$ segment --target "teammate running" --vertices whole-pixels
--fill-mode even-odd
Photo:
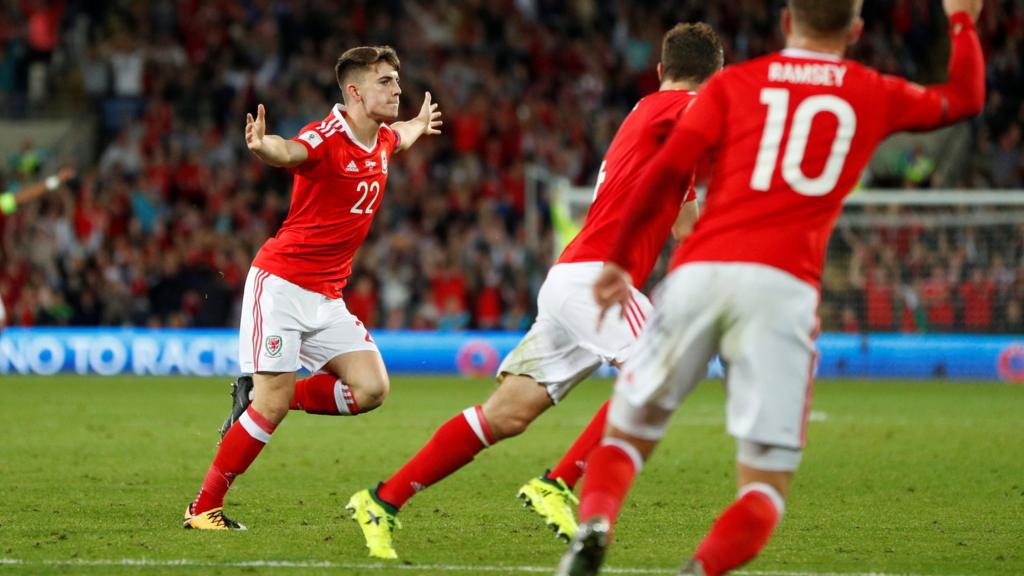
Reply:
[[[613,525],[631,482],[665,432],[672,414],[704,375],[705,364],[717,352],[726,368],[728,432],[737,439],[738,497],[717,520],[680,575],[719,576],[747,562],[763,548],[782,515],[790,483],[802,456],[815,366],[819,282],[829,237],[846,195],[852,189],[879,142],[896,131],[937,129],[981,112],[985,92],[984,62],[974,22],[982,0],[944,0],[952,46],[947,83],[926,88],[844,59],[845,47],[861,33],[860,0],[790,0],[781,17],[787,49],[725,70],[709,81],[644,174],[634,209],[625,220],[612,253],[593,290],[603,309],[630,302],[633,265],[643,255],[628,245],[671,200],[663,194],[686,179],[696,160],[708,149],[717,149],[704,213],[689,240],[674,253],[671,273],[658,289],[655,312],[618,379],[609,411],[607,436],[589,460],[580,513],[582,525],[558,569],[558,575],[584,576],[598,573]]]
[[[426,445],[386,482],[352,495],[347,507],[362,530],[371,556],[382,558],[398,558],[392,542],[399,509],[418,491],[434,484],[471,462],[477,453],[496,442],[522,433],[528,425],[606,361],[618,366],[627,358],[652,307],[646,297],[633,288],[621,314],[609,319],[600,330],[596,330],[599,309],[590,290],[612,248],[613,233],[631,208],[636,181],[692,98],[698,86],[722,66],[723,56],[720,41],[707,24],[680,25],[665,34],[659,71],[660,91],[641,100],[623,123],[601,165],[593,202],[582,230],[551,269],[538,294],[538,318],[517,348],[506,357],[498,370],[499,387],[483,405],[471,406],[442,425]],[[582,464],[599,441],[605,427],[606,403],[554,469],[528,482],[518,493],[558,534],[569,538],[576,530],[573,487],[583,471]],[[679,240],[688,232],[698,214],[691,177],[664,190],[673,206],[651,217],[629,243],[638,256],[629,268],[640,286],[648,275],[671,229]]]

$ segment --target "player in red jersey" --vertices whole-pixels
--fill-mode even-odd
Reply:
[[[722,45],[708,25],[678,25],[665,35],[659,67],[660,91],[641,100],[621,125],[602,164],[593,202],[582,230],[550,270],[538,294],[538,318],[517,348],[506,357],[498,370],[499,387],[482,405],[472,406],[443,424],[425,446],[386,482],[353,495],[349,505],[364,534],[371,555],[384,558],[398,557],[391,543],[398,510],[417,491],[434,484],[472,461],[477,453],[496,442],[522,433],[531,422],[563,397],[605,361],[618,365],[627,357],[652,306],[640,291],[633,289],[621,315],[596,330],[599,309],[591,294],[591,287],[612,248],[612,235],[624,213],[622,208],[631,204],[636,182],[648,159],[652,157],[693,97],[695,88],[722,66]],[[605,405],[554,469],[522,486],[519,495],[562,536],[571,537],[577,528],[571,504],[575,499],[572,489],[582,472],[582,463],[599,441],[605,426]],[[630,269],[640,283],[649,273],[671,230],[684,235],[696,217],[696,204],[690,178],[665,191],[672,199],[672,207],[653,216],[630,241],[639,256]]]
[[[672,271],[658,289],[656,310],[619,377],[609,411],[609,428],[601,445],[591,456],[582,493],[581,526],[558,570],[558,575],[589,575],[598,573],[612,527],[632,480],[665,431],[672,414],[703,376],[705,363],[717,352],[726,368],[728,432],[737,439],[738,498],[715,523],[680,575],[718,576],[751,560],[764,546],[782,514],[791,479],[801,459],[816,356],[818,285],[828,239],[843,202],[879,142],[895,131],[933,129],[978,114],[984,102],[984,61],[974,26],[981,0],[944,0],[952,42],[948,83],[925,88],[844,59],[845,47],[861,33],[860,0],[790,0],[781,17],[788,47],[780,52],[725,69],[708,82],[645,172],[637,205],[618,234],[619,241],[593,290],[603,308],[629,300],[631,280],[628,270],[637,257],[627,243],[659,209],[659,195],[684,179],[698,157],[710,148],[718,150],[703,213],[688,241],[674,254]]]
[[[391,47],[360,47],[347,50],[337,61],[335,71],[345,104],[335,106],[322,121],[308,124],[291,140],[265,133],[265,110],[260,104],[256,118],[247,114],[246,141],[251,152],[268,165],[290,169],[295,178],[289,214],[276,236],[267,240],[254,260],[247,279],[242,308],[239,361],[241,370],[252,374],[253,398],[227,430],[198,495],[185,512],[184,527],[202,529],[245,529],[223,514],[223,498],[232,481],[252,463],[290,408],[317,414],[353,415],[372,410],[382,403],[390,389],[386,369],[374,342],[361,322],[346,309],[341,293],[350,275],[353,256],[367,235],[371,222],[382,200],[391,155],[412,146],[420,136],[440,133],[440,113],[427,92],[418,116],[410,121],[387,124],[399,115],[399,59]],[[297,382],[295,373],[302,365],[314,375]]]

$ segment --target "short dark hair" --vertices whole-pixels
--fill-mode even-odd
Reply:
[[[689,80],[701,83],[721,68],[724,63],[723,47],[718,36],[710,26],[704,23],[686,24],[681,23],[676,25],[666,33],[663,39],[661,60],[664,77],[673,80]]]
[[[363,46],[349,49],[338,58],[335,67],[336,76],[339,86],[344,94],[345,87],[352,75],[370,70],[373,66],[382,61],[390,65],[396,70],[400,70],[400,61],[394,48],[387,46]]]
[[[801,32],[812,37],[830,37],[845,33],[849,30],[857,16],[860,0],[787,0],[787,6],[795,23],[801,28]]]

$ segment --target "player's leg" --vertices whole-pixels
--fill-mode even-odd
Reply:
[[[183,525],[187,528],[217,528],[222,524],[229,528],[234,522],[224,516],[222,511],[225,494],[235,479],[245,472],[266,445],[277,426],[287,413],[295,378],[295,373],[257,373],[253,379],[255,384],[253,401],[235,424],[231,426],[220,443],[217,453],[204,479],[201,489],[187,512]]]
[[[599,333],[596,328],[599,311],[589,289],[584,291],[585,286],[580,286],[579,296],[572,303],[566,302],[562,309],[562,322],[578,338],[581,345],[621,369],[653,309],[652,305],[645,295],[634,289],[631,301],[624,312],[615,306],[606,316]],[[572,490],[584,472],[585,463],[594,449],[598,446],[606,428],[608,402],[604,402],[577,439],[556,465],[545,476],[553,481],[560,481]],[[579,274],[583,283],[592,285],[593,279],[588,276]]]
[[[342,299],[322,301],[317,317],[327,319],[303,341],[300,353],[303,363],[313,374],[297,382],[291,408],[313,414],[352,416],[371,411],[383,404],[389,393],[390,385],[386,368],[375,343],[362,322],[348,311]]]
[[[716,576],[743,565],[755,557],[766,544],[785,511],[785,500],[796,467],[800,459],[800,450],[765,445],[749,442],[739,441],[739,454],[741,459],[745,457],[755,462],[755,466],[737,462],[737,498],[716,520],[711,529],[698,548],[692,559],[682,571],[683,575],[699,575]],[[787,468],[782,470],[769,468]]]
[[[540,414],[552,404],[544,388],[528,377],[510,376],[503,379],[498,388],[484,404],[467,408],[440,426],[428,442],[393,475],[374,489],[363,490],[353,495],[347,506],[362,529],[371,556],[383,558],[398,558],[392,543],[392,534],[399,525],[396,519],[397,512],[415,493],[440,481],[471,462],[479,452],[502,439],[519,434]]]
[[[311,414],[352,416],[371,411],[383,404],[390,390],[389,378],[383,361],[378,351],[374,349],[353,351],[335,356],[317,373],[296,382],[295,394],[291,408],[305,411]]]
[[[296,381],[294,394],[290,406],[290,410],[301,410],[311,414],[352,416],[372,410],[382,404],[389,391],[389,383],[385,367],[379,353],[372,351],[358,351],[333,357],[320,372]],[[232,408],[220,431],[222,437],[248,406],[252,399],[253,378],[244,374],[231,383]]]
[[[499,369],[499,376],[506,375],[542,384],[554,404],[561,400],[574,386],[592,373],[603,360],[617,360],[635,340],[636,322],[632,329],[619,317],[611,319],[600,334],[597,329],[599,310],[591,294],[592,284],[603,266],[599,263],[556,264],[549,272],[538,296],[538,318],[522,341],[507,355]],[[537,513],[559,538],[571,538],[577,527],[573,505],[578,503],[572,489],[581,474],[583,464],[600,439],[605,427],[606,406],[602,406],[585,429],[555,467],[527,481],[516,493],[527,508]],[[503,402],[496,396],[484,407],[488,419],[499,419],[499,414],[490,415],[491,407],[516,408],[515,404]]]
[[[185,512],[184,527],[203,529],[236,529],[245,527],[223,516],[223,497],[234,480],[247,470],[269,440],[276,427],[287,413],[294,387],[299,358],[299,334],[290,323],[302,305],[301,299],[290,293],[292,285],[252,267],[246,285],[240,325],[239,361],[242,370],[254,373],[254,396],[252,402],[226,432],[196,498]]]
[[[739,270],[733,279],[737,294],[732,306],[736,320],[725,328],[720,355],[726,367],[728,393],[727,412],[728,431],[737,438],[737,499],[723,511],[683,572],[716,576],[737,568],[754,558],[766,544],[783,514],[790,483],[801,459],[816,354],[813,341],[817,328],[817,293],[815,289],[781,272],[752,265]]]
[[[703,267],[684,267],[669,276],[661,288],[660,307],[655,310],[617,380],[608,415],[608,430],[599,447],[591,454],[584,477],[580,508],[580,528],[558,567],[558,575],[596,574],[600,567],[622,504],[636,475],[663,435],[676,408],[706,374],[707,364],[716,351],[719,308]]]

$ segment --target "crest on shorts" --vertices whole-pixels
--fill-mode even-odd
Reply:
[[[277,357],[281,354],[283,346],[283,341],[281,337],[277,335],[269,335],[265,341],[265,346],[267,357]]]

